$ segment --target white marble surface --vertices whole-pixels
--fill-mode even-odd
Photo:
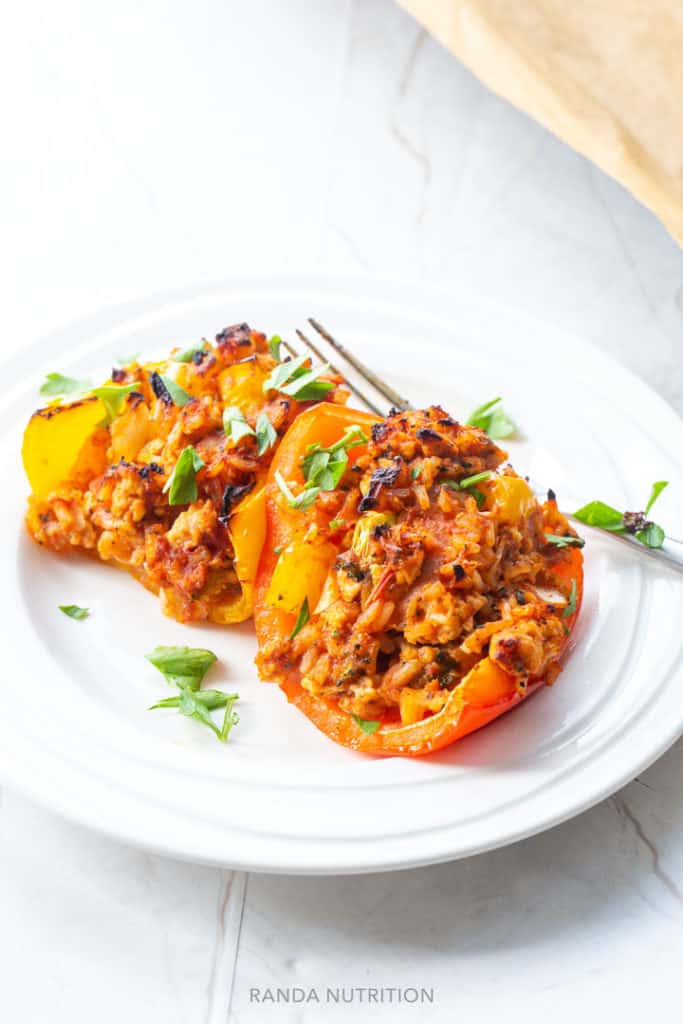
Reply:
[[[301,269],[463,282],[580,333],[617,355],[683,412],[683,256],[654,218],[610,180],[485,89],[387,0],[195,0],[122,0],[118,4],[25,0],[6,9],[0,41],[0,86],[4,100],[0,201],[3,312],[2,353],[102,306],[159,290],[210,282],[249,272]],[[511,848],[460,863],[384,876],[325,879],[249,876],[166,862],[73,827],[4,790],[0,810],[0,1018],[19,1024],[234,1022],[407,1019],[537,1022],[612,1017],[628,1023],[652,1014],[667,1020],[678,1003],[683,902],[683,748],[680,744],[623,792],[573,822]],[[432,1005],[374,1005],[258,1005],[251,993],[277,987],[330,988],[432,988]]]

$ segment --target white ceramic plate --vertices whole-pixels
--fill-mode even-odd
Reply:
[[[130,842],[179,857],[246,869],[306,873],[360,872],[402,867],[461,857],[520,839],[575,815],[620,787],[661,754],[683,731],[682,595],[680,579],[637,559],[607,539],[592,534],[586,552],[586,595],[573,650],[559,681],[489,727],[429,759],[370,759],[339,748],[324,737],[272,687],[258,682],[252,664],[255,644],[251,628],[187,627],[162,617],[157,600],[124,574],[101,565],[55,557],[30,542],[22,523],[26,489],[19,458],[21,430],[37,399],[37,388],[47,370],[81,377],[131,351],[158,353],[244,319],[262,330],[288,335],[310,315],[317,316],[417,403],[439,402],[456,416],[500,393],[525,438],[508,446],[516,468],[555,489],[563,505],[599,497],[626,508],[641,508],[655,478],[672,481],[656,510],[672,534],[681,534],[683,426],[675,414],[637,379],[582,341],[507,309],[442,292],[374,281],[250,280],[105,312],[15,356],[4,368],[1,426],[3,629],[3,703],[0,718],[0,776],[63,815]],[[240,692],[241,720],[226,748],[207,731],[172,712],[146,712],[147,706],[166,693],[163,679],[142,656],[157,644],[207,645],[221,657],[209,679]],[[82,623],[65,618],[56,605],[71,602],[88,605],[93,615]]]

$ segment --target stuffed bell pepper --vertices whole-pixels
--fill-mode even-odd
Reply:
[[[282,435],[301,409],[321,400],[343,403],[347,396],[324,366],[313,371],[305,358],[280,362],[279,342],[240,324],[221,331],[214,345],[205,340],[160,362],[141,364],[132,358],[113,369],[109,380],[100,387],[50,373],[41,393],[55,398],[33,415],[24,434],[22,457],[32,491],[27,516],[28,531],[38,543],[59,553],[86,552],[131,572],[146,588],[159,595],[164,612],[182,622],[209,620],[220,624],[242,621],[252,614],[254,580],[265,531],[263,485],[267,469]]]
[[[553,493],[540,505],[527,483],[506,462],[506,455],[482,430],[459,424],[438,407],[379,418],[339,406],[323,405],[300,414],[277,450],[266,483],[267,536],[256,583],[255,618],[259,647],[257,663],[262,679],[277,682],[289,698],[328,738],[369,754],[418,756],[443,748],[521,703],[528,695],[557,677],[579,612],[583,581],[581,542],[559,512]]]

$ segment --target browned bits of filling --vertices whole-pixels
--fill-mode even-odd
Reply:
[[[27,524],[35,540],[61,553],[76,549],[91,552],[132,572],[147,588],[160,595],[164,611],[182,621],[209,619],[215,604],[239,596],[240,588],[234,569],[228,521],[235,506],[254,488],[272,458],[273,448],[258,456],[256,437],[246,435],[233,444],[224,433],[222,418],[225,406],[239,406],[253,429],[260,412],[264,410],[278,435],[283,434],[302,406],[294,400],[272,391],[264,395],[262,385],[276,363],[269,353],[266,336],[240,323],[221,331],[215,344],[196,351],[188,363],[118,367],[111,379],[118,384],[138,382],[138,387],[127,396],[123,410],[108,428],[97,431],[92,443],[100,448],[96,472],[80,473],[77,466],[71,479],[44,499],[30,499]],[[197,474],[198,500],[190,505],[171,506],[163,489],[183,449],[192,444],[205,465]],[[180,384],[193,400],[177,407],[162,377],[177,372]]]
[[[479,659],[487,655],[514,677],[521,692],[532,678],[555,678],[565,633],[561,616],[567,595],[548,595],[554,552],[545,540],[544,513],[525,482],[504,464],[507,455],[479,429],[458,424],[437,406],[423,411],[395,414],[374,427],[368,449],[353,471],[348,470],[338,489],[314,505],[311,518],[323,532],[330,517],[344,514],[351,525],[344,534],[344,546],[326,578],[321,598],[308,624],[287,645],[266,647],[260,655],[260,669],[265,678],[284,678],[293,662],[299,665],[302,687],[365,719],[414,721],[441,710],[450,693]],[[550,511],[556,531],[568,532],[567,524],[554,507]],[[488,471],[490,478],[459,490],[459,482]]]

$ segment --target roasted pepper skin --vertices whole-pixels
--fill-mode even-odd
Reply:
[[[520,693],[513,678],[486,656],[468,673],[440,712],[413,724],[385,723],[372,734],[364,733],[352,717],[335,703],[311,694],[300,686],[298,669],[293,665],[281,687],[288,699],[306,715],[320,731],[339,744],[370,755],[418,757],[442,749],[489,723],[516,706],[545,684],[545,679],[530,680],[525,692]],[[325,446],[332,444],[355,422],[367,433],[380,419],[374,416],[343,407],[319,406],[301,414],[286,434],[271,466],[265,489],[266,515],[266,537],[256,582],[254,616],[258,643],[286,642],[296,619],[294,614],[268,603],[267,598],[270,583],[278,558],[276,550],[283,550],[305,530],[306,514],[289,508],[282,498],[273,474],[278,470],[286,480],[303,482],[300,464],[308,445],[316,441]],[[583,590],[583,558],[579,549],[572,547],[555,552],[552,567],[557,584],[566,592],[574,581],[576,588],[576,610],[564,620],[566,631],[563,653],[566,649],[580,609]],[[348,453],[356,459],[365,449],[359,446]],[[334,550],[329,557],[330,566],[336,554]]]

